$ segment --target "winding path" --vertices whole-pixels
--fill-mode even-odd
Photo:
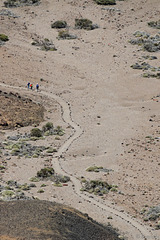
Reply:
[[[61,164],[59,159],[64,155],[69,148],[72,143],[83,134],[83,131],[79,125],[75,123],[72,119],[71,113],[71,109],[70,104],[66,102],[59,96],[52,93],[44,92],[46,91],[41,91],[40,93],[55,100],[60,104],[61,108],[61,113],[62,119],[74,129],[74,132],[67,140],[59,149],[57,153],[53,156],[52,163],[56,172],[60,174],[67,174],[70,178],[73,184],[73,187],[74,193],[84,200],[86,201],[94,207],[95,206],[100,208],[107,213],[106,214],[106,215],[111,214],[117,218],[118,218],[118,221],[122,221],[128,228],[128,233],[129,231],[133,232],[132,240],[158,240],[159,238],[154,235],[152,230],[147,227],[140,222],[129,215],[116,209],[110,202],[101,203],[97,197],[91,198],[86,194],[81,192],[80,190],[81,188],[81,184],[79,180],[76,176],[71,175],[64,170],[62,165]],[[27,91],[25,88],[21,87],[10,86],[2,83],[0,83],[1,86],[8,88],[15,89],[19,90],[19,89]]]

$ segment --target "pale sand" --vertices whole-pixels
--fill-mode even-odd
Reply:
[[[68,187],[56,188],[50,185],[46,189],[45,194],[38,194],[35,189],[31,194],[38,196],[38,198],[61,202],[88,213],[93,218],[103,223],[111,222],[114,226],[119,228],[123,235],[127,235],[131,239],[155,239],[159,239],[160,231],[153,231],[153,235],[149,235],[144,225],[149,223],[144,223],[141,218],[140,211],[146,205],[153,206],[159,204],[159,154],[159,145],[151,146],[154,151],[148,152],[136,145],[137,141],[144,142],[146,136],[151,135],[158,136],[159,126],[159,102],[153,101],[152,97],[160,93],[160,83],[158,79],[149,79],[141,77],[142,71],[129,68],[143,55],[149,55],[145,52],[139,51],[140,47],[131,45],[128,40],[134,38],[133,34],[136,30],[145,31],[154,35],[158,30],[147,27],[147,21],[158,20],[160,13],[160,7],[159,0],[145,1],[131,0],[126,2],[118,1],[116,6],[110,6],[119,10],[112,13],[95,4],[90,0],[83,3],[68,1],[44,1],[39,6],[9,9],[21,17],[16,19],[1,17],[1,31],[9,36],[10,40],[6,45],[0,48],[1,54],[1,83],[12,86],[25,87],[28,81],[32,81],[34,85],[39,81],[42,92],[38,95],[47,93],[51,101],[55,100],[63,107],[63,111],[69,111],[65,102],[69,102],[72,120],[80,126],[74,125],[78,137],[82,130],[82,135],[72,142],[67,151],[63,154],[65,159],[60,159],[61,164],[67,173],[77,177],[83,176],[89,179],[102,179],[117,185],[119,190],[125,194],[123,195],[111,192],[103,200],[99,197],[99,207],[89,202],[73,192],[71,182]],[[8,162],[8,169],[2,178],[6,179],[14,179],[23,183],[36,174],[37,170],[44,165],[44,160],[40,161],[34,159],[26,160],[13,159]],[[69,31],[79,37],[75,40],[57,40],[58,31],[50,27],[51,21],[60,20],[66,20],[69,26]],[[56,52],[44,52],[31,45],[34,34],[53,40],[57,50]],[[74,29],[74,19],[82,17],[90,19],[100,27],[92,31]],[[124,220],[126,215],[117,217],[113,211],[113,206],[141,220],[143,224],[137,226],[138,230],[130,224]],[[61,125],[66,129],[71,119],[67,118],[66,124],[61,117],[61,109],[58,105],[56,114],[51,114],[47,117],[53,121],[54,125]],[[93,165],[101,166],[115,170],[108,175],[101,173],[89,173],[84,170],[88,167]],[[159,52],[149,54],[157,56],[157,60],[149,61],[150,64],[158,67],[159,61]],[[73,130],[68,129],[60,145],[65,147],[64,143]],[[55,139],[50,139],[45,144],[55,144]],[[59,169],[55,159],[52,164],[55,169]],[[32,95],[21,88],[20,92],[26,95]],[[104,206],[111,206],[111,214]],[[113,214],[112,221],[106,218]],[[40,77],[47,81],[40,83]],[[148,120],[154,115],[155,121]],[[135,153],[127,153],[133,148]],[[30,127],[19,131],[28,131]],[[55,99],[57,93],[61,98]],[[17,167],[11,166],[16,162]],[[72,179],[76,187],[76,180]],[[94,195],[94,199],[90,198],[93,202],[96,198]],[[7,90],[7,86],[2,88]],[[136,220],[133,224],[137,225]],[[141,236],[139,230],[143,233]]]

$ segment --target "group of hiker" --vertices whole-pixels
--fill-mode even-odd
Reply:
[[[32,89],[31,90],[33,89],[33,84],[29,82],[27,84],[28,89]],[[37,82],[36,87],[37,92],[39,89],[39,84]]]

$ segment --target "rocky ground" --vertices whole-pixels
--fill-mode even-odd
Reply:
[[[34,124],[36,125],[43,121],[44,117],[44,108],[42,105],[34,103],[32,99],[24,98],[18,93],[14,93],[10,92],[9,93],[1,91],[0,94],[0,107],[1,111],[0,118],[0,129],[13,129],[17,127],[21,127],[28,126]]]
[[[118,236],[114,230],[109,226],[105,227],[97,223],[86,214],[83,214],[71,208],[55,203],[44,201],[33,200],[27,201],[17,201],[6,203],[8,202],[0,202],[0,211],[1,217],[0,224],[1,240],[18,239],[24,239],[28,240],[33,239],[53,239],[58,240],[67,239],[80,240],[84,239],[88,240],[92,239],[99,240],[119,240]]]

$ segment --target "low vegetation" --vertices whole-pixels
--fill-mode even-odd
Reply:
[[[53,124],[54,123],[48,122],[42,127],[42,130],[41,130],[38,128],[34,128],[32,129],[30,135],[32,136],[30,137],[35,137],[39,138],[44,136],[55,135],[62,136],[64,135],[64,131],[61,126],[54,127]]]
[[[94,193],[96,195],[103,196],[103,195],[108,193],[109,191],[110,190],[116,192],[117,192],[117,190],[118,186],[114,185],[109,185],[107,182],[99,180],[93,180],[87,181],[87,180],[83,178],[81,182],[82,184],[81,192],[82,191],[86,191],[90,193]]]
[[[80,18],[82,19],[75,19],[75,28],[79,29],[92,30],[96,28],[97,28],[99,27],[95,24],[93,24],[91,20],[87,19]]]
[[[114,0],[94,0],[97,4],[102,5],[115,5],[116,3],[116,1]]]
[[[54,186],[64,186],[61,184],[65,184],[70,181],[70,177],[59,174],[56,174],[53,168],[49,167],[45,167],[47,168],[42,168],[41,170],[37,172],[37,176],[30,179],[30,181],[35,181],[36,183],[37,179],[44,180],[50,180],[54,182]]]
[[[150,221],[154,224],[154,226],[155,230],[159,230],[160,228],[160,205],[155,206],[151,207],[150,208],[147,204],[141,211],[140,214],[143,215],[143,219],[145,222]]]
[[[160,35],[159,33],[154,36],[152,36],[149,34],[145,32],[137,31],[133,34],[136,38],[137,39],[131,39],[129,42],[134,45],[137,45],[142,47],[142,50],[149,52],[156,52],[160,50]]]
[[[54,169],[52,168],[45,168],[41,169],[41,170],[37,172],[37,177],[42,178],[46,178],[52,176],[54,173]]]
[[[6,0],[8,1],[4,1],[4,6],[8,8],[11,7],[16,7],[25,6],[34,5],[38,5],[40,2],[40,0]]]
[[[148,26],[158,29],[160,29],[160,20],[156,21],[154,21],[148,22]]]
[[[4,34],[0,34],[0,41],[7,42],[5,41],[9,41],[9,40],[8,36]]]
[[[43,39],[37,38],[38,39],[34,39],[34,42],[33,40],[32,45],[40,47],[41,50],[46,51],[56,51],[57,50],[52,41],[53,40],[46,39],[48,38]]]
[[[78,37],[75,35],[70,34],[68,30],[62,30],[60,31],[59,31],[58,35],[58,39],[68,39],[68,40],[72,39],[76,39]]]
[[[104,168],[102,167],[92,166],[94,167],[90,167],[85,170],[88,172],[98,172],[102,169]]]
[[[88,172],[106,172],[108,173],[114,170],[110,169],[104,168],[101,166],[92,166],[90,167],[89,167],[85,170]]]
[[[42,131],[38,128],[34,128],[30,130],[32,131],[30,133],[31,137],[39,137],[37,138],[42,137]]]
[[[67,26],[67,22],[65,21],[55,21],[55,22],[51,24],[51,28],[55,28],[59,29],[62,28],[66,28]]]

